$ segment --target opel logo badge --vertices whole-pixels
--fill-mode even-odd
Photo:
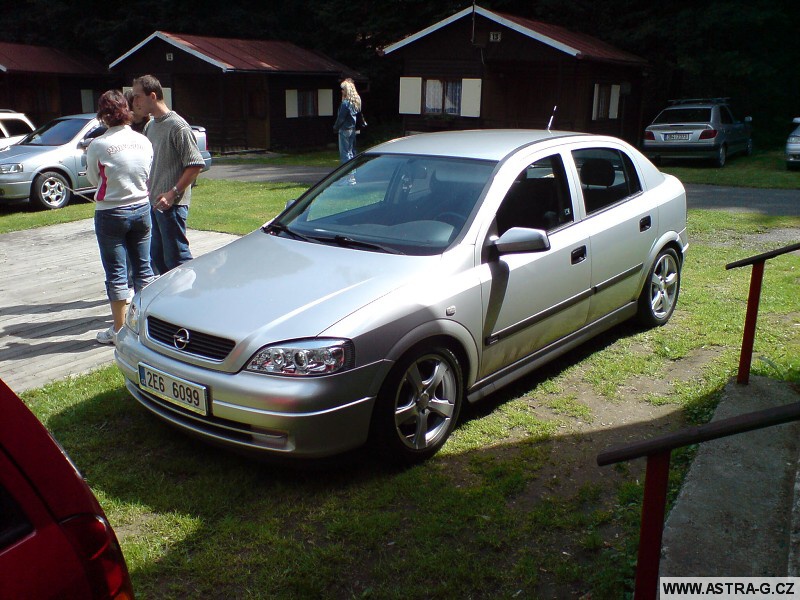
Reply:
[[[177,330],[173,336],[173,343],[176,348],[180,350],[184,350],[188,345],[190,341],[190,334],[188,330],[183,328]]]

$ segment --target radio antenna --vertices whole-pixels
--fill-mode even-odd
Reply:
[[[555,114],[557,110],[557,105],[554,105],[552,113],[547,125],[547,131],[550,131],[554,120]]]

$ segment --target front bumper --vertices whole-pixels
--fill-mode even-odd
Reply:
[[[29,180],[20,181],[18,180],[10,180],[10,175],[0,175],[0,199],[24,199],[30,196],[32,182]]]
[[[125,326],[118,336],[114,359],[125,377],[127,389],[142,405],[160,418],[186,432],[210,442],[247,452],[312,458],[338,454],[364,444],[367,439],[376,392],[372,389],[392,365],[383,361],[327,377],[297,378],[263,375],[249,372],[225,373],[188,364],[162,355],[140,344],[136,335]],[[140,362],[208,388],[208,416],[199,415],[148,393],[139,387],[138,366]]]

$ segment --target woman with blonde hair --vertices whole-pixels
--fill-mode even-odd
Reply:
[[[340,162],[346,162],[354,157],[355,153],[356,122],[358,113],[361,111],[361,99],[352,80],[348,78],[343,81],[340,86],[342,91],[342,101],[338,112],[336,121],[333,128],[338,132],[338,142],[340,158]]]

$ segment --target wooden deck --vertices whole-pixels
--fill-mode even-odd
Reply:
[[[104,346],[95,341],[95,334],[111,324],[110,309],[105,292],[103,271],[93,227],[93,219],[0,235],[0,377],[16,392],[38,387],[55,380],[84,373],[113,361],[113,346]],[[190,230],[189,238],[194,257],[230,243],[236,236],[220,233]]]

